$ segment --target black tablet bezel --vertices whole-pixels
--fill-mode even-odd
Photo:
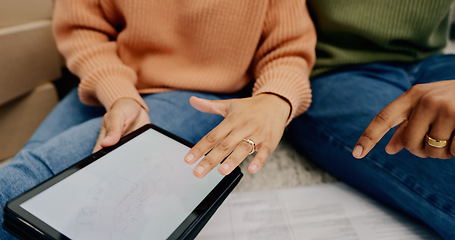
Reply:
[[[187,141],[152,124],[147,124],[120,139],[118,143],[111,147],[104,148],[97,152],[92,154],[71,166],[65,170],[51,178],[20,195],[7,203],[4,208],[4,220],[3,224],[4,228],[21,238],[61,239],[63,240],[70,239],[19,206],[21,204],[62,180],[97,160],[142,133],[150,129],[155,130],[191,148],[194,144]],[[238,167],[228,175],[223,178],[169,237],[168,239],[187,239],[187,237],[195,236],[200,230],[200,224],[205,224],[216,209],[237,184],[243,175]]]

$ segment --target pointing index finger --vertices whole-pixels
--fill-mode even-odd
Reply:
[[[403,94],[391,103],[378,113],[368,126],[360,137],[353,151],[353,156],[357,158],[362,158],[367,155],[380,139],[391,129],[404,121],[408,118],[411,108],[410,100],[408,94]]]

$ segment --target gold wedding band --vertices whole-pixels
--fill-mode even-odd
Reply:
[[[445,148],[447,145],[447,141],[443,140],[439,140],[429,137],[429,136],[427,133],[425,136],[425,141],[429,146],[437,148]]]
[[[242,139],[242,141],[243,141],[250,144],[252,147],[251,151],[250,151],[249,155],[253,154],[256,150],[256,145],[254,141],[250,139]]]

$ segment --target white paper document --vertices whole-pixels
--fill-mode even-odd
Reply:
[[[352,240],[356,239],[365,240],[397,240],[442,239],[426,227],[395,211],[388,208],[342,183],[332,183],[294,188],[252,192],[232,192],[196,238],[200,240],[210,240],[214,239],[221,240],[298,240],[302,239],[315,240]]]

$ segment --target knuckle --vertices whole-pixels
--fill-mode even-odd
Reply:
[[[203,160],[204,163],[205,161],[205,164],[211,167],[212,167],[217,164],[215,160],[211,157],[210,156],[206,156]]]
[[[390,119],[390,115],[388,111],[387,110],[383,110],[381,111],[376,115],[375,120],[377,122],[382,124],[383,123],[387,123]]]
[[[405,93],[410,94],[414,96],[417,95],[417,96],[422,94],[426,92],[426,86],[423,84],[417,84],[413,86]]]
[[[229,165],[238,165],[241,161],[237,156],[231,155],[230,155],[228,159],[225,161],[228,161],[232,163],[234,163]]]
[[[428,111],[436,112],[437,113],[447,118],[451,118],[455,117],[455,104],[452,103],[454,102],[449,101],[443,96],[441,96],[433,94],[427,94],[421,97],[420,104],[421,106]]]
[[[201,150],[197,144],[196,146],[195,146],[191,149],[192,153],[196,156],[201,156],[203,154]]]
[[[224,152],[229,151],[230,147],[230,145],[227,141],[223,141],[219,143],[216,147],[218,149]]]
[[[212,132],[209,132],[208,134],[204,136],[204,138],[207,142],[211,143],[215,143],[217,138],[216,136],[217,135]]]
[[[366,131],[361,135],[361,139],[362,138],[369,142],[374,142],[374,138],[371,132],[370,131]]]
[[[435,106],[439,106],[439,107],[444,104],[445,104],[443,100],[441,97],[431,94],[426,94],[421,97],[420,102],[421,105],[426,108],[434,108]]]

